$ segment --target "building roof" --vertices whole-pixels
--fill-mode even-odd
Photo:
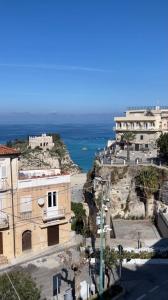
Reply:
[[[20,154],[16,149],[8,147],[4,145],[0,145],[0,156],[4,156],[8,155],[12,156],[10,155],[15,155],[15,156]]]

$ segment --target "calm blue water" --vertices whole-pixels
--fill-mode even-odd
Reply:
[[[2,144],[9,140],[12,140],[16,138],[22,139],[30,135],[38,135],[44,133],[50,132],[55,133],[53,132],[59,133],[67,146],[71,156],[75,163],[76,163],[81,167],[83,171],[87,171],[91,168],[93,161],[95,153],[99,148],[103,148],[105,146],[108,139],[112,139],[114,136],[112,129],[113,124],[106,124],[68,124],[60,125],[50,124],[20,125],[0,125],[0,143]],[[88,148],[85,152],[82,148]]]

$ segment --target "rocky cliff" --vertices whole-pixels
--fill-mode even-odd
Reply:
[[[92,170],[88,173],[87,182],[84,189],[85,191],[85,199],[89,206],[92,215],[98,209],[102,195],[102,190],[106,191],[106,196],[110,201],[110,213],[113,218],[136,219],[143,219],[145,216],[145,200],[139,188],[136,184],[136,178],[139,173],[145,166],[102,166],[96,161]],[[168,185],[168,169],[155,166],[153,167],[156,171],[158,175],[158,190],[151,194],[148,203],[149,217],[153,217],[156,211],[161,208],[163,209],[167,207],[166,203],[168,200],[168,188],[166,194],[166,188]],[[102,185],[102,182],[99,178],[107,180]]]
[[[29,148],[28,140],[21,140],[9,141],[7,144],[8,146],[13,147],[20,151],[21,155],[19,161],[19,170],[41,169],[60,168],[63,174],[64,173],[68,173],[73,174],[81,172],[79,166],[75,164],[72,160],[64,142],[63,142],[58,134],[54,134],[53,137],[54,146],[52,149],[48,149],[44,150],[43,148],[37,147],[34,149]]]

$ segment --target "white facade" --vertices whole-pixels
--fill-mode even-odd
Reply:
[[[70,175],[61,175],[59,176],[49,176],[38,178],[31,178],[23,180],[18,180],[18,189],[36,187],[43,186],[47,186],[59,184],[70,183]]]
[[[157,106],[155,107],[135,108],[131,108],[126,111],[125,116],[119,117],[114,118],[116,125],[114,129],[116,132],[116,140],[120,142],[123,133],[128,132],[133,132],[135,135],[135,140],[132,142],[135,146],[135,150],[138,150],[144,148],[146,149],[155,147],[156,141],[162,132],[163,133],[168,132],[168,107],[161,107]]]

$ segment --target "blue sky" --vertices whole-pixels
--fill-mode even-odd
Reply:
[[[124,109],[128,105],[143,105],[168,104],[168,0],[66,0],[14,0],[0,0],[0,112],[7,112],[65,112],[86,113],[90,112],[103,113]]]

